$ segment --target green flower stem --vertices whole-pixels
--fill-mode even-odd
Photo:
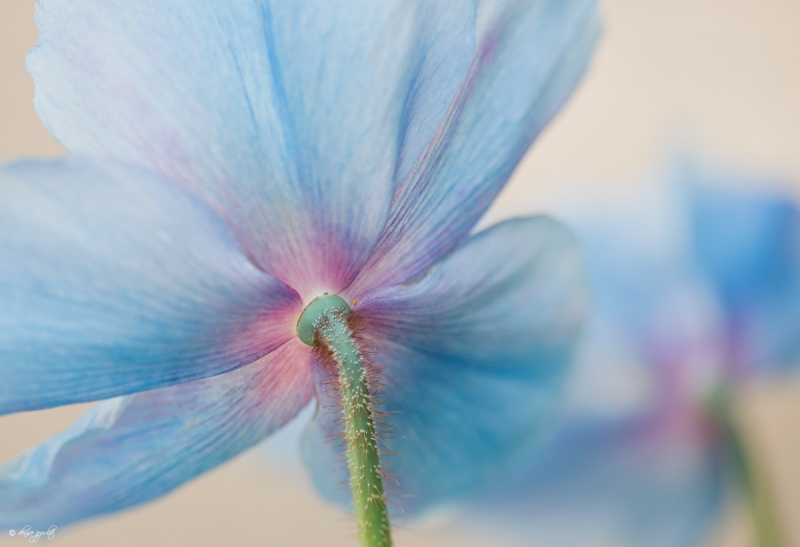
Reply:
[[[731,451],[743,489],[746,493],[752,516],[756,542],[757,547],[784,547],[785,543],[781,533],[781,529],[771,486],[760,459],[756,455],[753,443],[748,441],[741,428],[737,428],[731,419],[727,434],[729,447]]]
[[[350,310],[346,302],[337,296],[328,295],[315,299],[306,309],[298,322],[298,335],[306,344],[324,347],[336,363],[344,416],[350,481],[361,547],[390,547],[392,543],[378,452],[369,382],[362,355],[354,336],[349,322]]]
[[[713,408],[718,421],[721,426],[732,465],[741,487],[746,495],[753,521],[756,547],[786,547],[769,478],[754,444],[736,419],[729,396],[718,393]]]

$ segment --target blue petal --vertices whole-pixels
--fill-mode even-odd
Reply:
[[[594,0],[501,0],[448,2],[336,0],[201,2],[94,0],[43,0],[38,11],[41,45],[29,55],[28,68],[36,82],[36,107],[53,135],[71,150],[109,155],[145,165],[201,193],[223,213],[257,264],[307,297],[346,287],[370,256],[383,231],[382,251],[361,289],[414,277],[463,239],[497,193],[532,140],[567,97],[584,68],[598,30]],[[384,232],[394,191],[393,213]]]
[[[746,352],[744,365],[752,367],[800,365],[800,211],[792,200],[775,193],[733,187],[729,181],[727,187],[695,180],[691,190],[694,244],[698,263],[718,291],[729,316],[732,332],[740,351]]]
[[[54,524],[60,527],[78,520],[127,508],[155,498],[246,450],[291,419],[311,399],[313,392],[310,377],[311,351],[297,340],[292,340],[262,360],[224,375],[101,402],[71,428],[0,468],[0,530],[28,525],[44,529]]]
[[[441,66],[457,68],[447,88],[447,102],[436,102],[434,111],[443,113],[433,135],[405,139],[398,174],[400,178],[387,227],[375,254],[350,291],[355,299],[360,297],[360,292],[384,284],[402,282],[417,276],[463,240],[497,195],[536,136],[558,111],[569,96],[585,70],[600,29],[595,0],[487,0],[472,7],[470,41],[455,42],[442,56]],[[408,115],[412,127],[430,114],[428,109],[411,110]],[[424,88],[411,96],[416,99],[434,91]]]
[[[70,150],[119,158],[146,166],[202,194],[233,225],[251,257],[266,271],[308,296],[321,289],[335,291],[347,285],[372,250],[387,218],[399,145],[399,127],[418,26],[412,7],[403,1],[371,2],[360,0],[324,1],[217,1],[147,0],[134,3],[123,0],[43,0],[37,5],[40,45],[30,53],[27,66],[36,83],[35,106],[53,135]]]
[[[655,428],[656,424],[604,421],[585,416],[575,419],[542,449],[544,457],[532,460],[524,472],[511,473],[490,492],[484,494],[460,516],[467,530],[473,527],[514,545],[518,542],[575,547],[591,545],[613,545],[621,547],[683,547],[704,545],[714,528],[728,492],[722,454],[713,447],[683,444],[680,440],[664,438],[660,444],[647,438],[648,429]]]
[[[382,435],[387,448],[382,462],[399,483],[387,482],[391,498],[408,514],[457,497],[487,482],[538,439],[540,428],[553,409],[584,311],[583,279],[576,245],[564,228],[543,216],[507,221],[473,237],[415,282],[376,289],[354,308],[355,316],[364,321],[366,343],[375,349],[375,360],[385,382],[381,408],[388,426]],[[320,413],[306,434],[304,452],[318,486],[330,498],[347,499],[347,493],[341,487],[340,443],[324,442],[342,426],[333,423],[337,413]]]
[[[0,414],[110,397],[219,374],[253,362],[294,336],[294,322],[302,307],[298,296],[251,264],[221,220],[213,212],[175,186],[136,170],[78,159],[70,159],[49,163],[21,163],[0,169],[0,377]]]

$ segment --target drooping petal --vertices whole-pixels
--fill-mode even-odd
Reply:
[[[20,163],[0,169],[0,377],[0,414],[110,397],[224,373],[255,361],[294,336],[294,322],[302,308],[298,295],[255,267],[244,254],[223,222],[207,207],[175,185],[138,170],[73,158],[49,163]]]
[[[310,377],[311,349],[294,338],[260,361],[223,375],[101,402],[70,429],[0,468],[0,530],[28,525],[45,529],[53,523],[60,527],[78,520],[131,507],[157,497],[248,449],[292,418],[310,399],[313,393]]]
[[[747,190],[732,185],[730,180],[725,186],[695,180],[690,192],[691,223],[696,260],[717,291],[727,311],[731,332],[731,359],[744,369],[753,372],[777,367],[800,366],[800,209],[790,198],[768,191]]]
[[[582,421],[574,421],[542,449],[546,457],[532,460],[523,473],[515,472],[497,484],[495,490],[481,495],[460,517],[459,526],[481,530],[513,545],[520,542],[568,547],[603,546],[632,547],[678,547],[703,545],[713,530],[727,492],[722,453],[713,446],[689,443],[664,435],[656,440],[658,424],[644,422],[623,424],[596,420],[584,416]]]
[[[409,513],[452,499],[485,483],[537,440],[543,420],[551,413],[584,313],[583,281],[576,245],[564,227],[542,216],[508,221],[474,236],[415,282],[376,289],[354,307],[354,314],[363,319],[365,342],[375,350],[375,360],[385,381],[380,408],[389,426],[383,435],[388,451],[397,453],[397,457],[384,457],[382,463],[399,482],[387,482],[390,498]],[[338,431],[332,422],[338,415],[321,411],[305,435],[305,454],[319,488],[328,496],[346,501],[346,491],[341,490],[341,444],[325,440]]]
[[[362,291],[385,284],[406,281],[422,273],[436,260],[461,242],[495,198],[534,139],[565,102],[585,70],[600,28],[595,2],[591,0],[487,0],[474,3],[474,40],[449,53],[447,63],[458,68],[457,85],[447,89],[452,93],[429,141],[423,143],[417,134],[405,141],[398,172],[398,185],[388,223],[375,254],[350,291],[354,298],[360,297]],[[410,126],[421,125],[418,119],[429,115],[428,110],[409,112]],[[467,63],[463,58],[465,45],[469,46]],[[411,97],[425,96],[424,89]]]
[[[35,106],[53,135],[70,150],[114,157],[145,165],[194,190],[210,201],[231,223],[252,258],[270,274],[290,284],[305,297],[318,289],[337,290],[348,284],[375,244],[387,219],[399,146],[400,120],[417,38],[414,6],[399,0],[383,2],[302,0],[293,2],[248,0],[234,2],[154,0],[133,3],[122,0],[42,0],[37,12],[41,43],[29,56],[27,66],[36,83]]]

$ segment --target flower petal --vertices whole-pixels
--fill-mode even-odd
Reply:
[[[78,520],[127,508],[155,498],[246,450],[291,419],[310,399],[313,393],[310,377],[311,350],[294,338],[258,362],[223,375],[101,402],[71,428],[0,468],[0,528],[63,526]]]
[[[20,163],[0,169],[0,377],[0,414],[110,397],[223,373],[259,359],[294,336],[294,322],[302,307],[298,295],[251,265],[222,221],[209,209],[174,185],[137,170],[75,158],[49,163]]]
[[[109,155],[146,165],[200,192],[225,214],[250,254],[265,270],[296,288],[306,299],[323,290],[338,291],[347,286],[368,259],[386,224],[393,190],[394,208],[366,288],[415,276],[464,237],[504,183],[533,138],[558,109],[582,73],[598,31],[594,0],[497,0],[442,3],[395,1],[375,4],[358,0],[278,2],[148,2],[43,0],[38,11],[41,43],[29,56],[28,68],[37,83],[36,107],[51,132],[71,150]]]
[[[523,473],[512,473],[490,493],[485,493],[461,515],[463,527],[473,526],[485,533],[493,533],[512,544],[520,541],[562,546],[613,545],[623,547],[656,547],[702,545],[713,529],[727,493],[722,453],[707,445],[689,444],[668,435],[655,440],[657,424],[603,421],[584,416],[582,421],[574,421],[542,449],[546,457],[533,460]]]
[[[349,292],[358,299],[363,291],[385,284],[403,282],[419,275],[435,261],[462,241],[497,195],[534,139],[565,102],[585,70],[599,32],[599,18],[594,0],[486,0],[473,6],[471,40],[444,51],[441,65],[457,67],[458,72],[451,77],[456,84],[447,88],[447,103],[437,100],[436,107],[409,112],[409,127],[415,127],[433,111],[441,114],[434,133],[414,134],[404,142],[398,174],[399,179],[388,224],[374,255]],[[421,85],[412,96],[417,100],[442,89],[432,81],[429,89]]]
[[[800,365],[800,211],[793,200],[775,193],[732,187],[731,180],[724,186],[706,182],[695,181],[691,189],[691,220],[697,261],[718,292],[728,313],[734,354],[731,358],[746,370],[754,371]]]
[[[565,228],[544,216],[507,221],[475,236],[415,282],[376,289],[353,309],[365,324],[363,337],[375,351],[375,360],[386,383],[381,396],[389,428],[382,434],[389,451],[400,455],[382,462],[398,480],[400,485],[386,484],[391,496],[408,513],[459,496],[485,483],[537,437],[543,422],[553,408],[584,313],[584,289],[577,247]],[[307,432],[304,452],[317,484],[326,495],[334,498],[343,494],[337,486],[340,443],[325,442],[326,437],[336,433],[335,414],[320,414]]]
[[[231,223],[252,258],[266,271],[297,289],[304,297],[322,289],[335,291],[347,285],[369,255],[385,223],[391,198],[403,106],[416,38],[412,7],[401,0],[384,2],[299,0],[294,2],[247,0],[237,2],[150,0],[133,3],[122,0],[42,0],[37,13],[41,44],[29,54],[27,67],[36,82],[36,108],[53,135],[70,150],[114,157],[146,166],[202,194]]]

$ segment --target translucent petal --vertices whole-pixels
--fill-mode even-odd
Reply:
[[[30,53],[26,66],[36,82],[36,108],[54,136],[72,151],[110,156],[149,167],[202,195],[228,220],[253,260],[271,274],[296,288],[305,297],[321,289],[335,291],[347,285],[368,257],[387,219],[399,146],[399,130],[417,32],[413,6],[397,1],[366,4],[363,0],[270,2],[247,0],[237,2],[154,0],[133,3],[121,0],[44,0],[37,5],[40,45]]]
[[[131,507],[153,499],[250,448],[293,417],[312,397],[310,349],[295,339],[253,364],[216,377],[102,401],[72,427],[0,468],[0,528],[63,526],[78,520]]]
[[[423,148],[418,141],[406,142],[399,173],[402,178],[395,194],[389,221],[374,256],[348,293],[359,299],[362,291],[384,284],[406,281],[421,274],[434,262],[460,244],[500,191],[535,138],[568,98],[585,70],[600,30],[599,18],[594,0],[487,0],[475,3],[473,41],[447,51],[441,65],[457,67],[456,86],[451,85],[448,103],[435,132]],[[411,112],[411,122],[429,112]],[[410,152],[420,149],[419,157]],[[414,157],[413,167],[407,157]]]
[[[258,360],[294,335],[294,322],[302,309],[298,295],[258,269],[249,261],[224,223],[210,209],[174,185],[137,170],[77,158],[48,163],[20,163],[0,169],[0,377],[0,414],[110,397],[216,375]]]
[[[583,282],[576,244],[565,229],[545,216],[507,221],[473,237],[415,282],[376,289],[354,307],[354,315],[362,320],[364,341],[374,352],[375,363],[385,384],[379,397],[387,426],[381,433],[387,449],[382,462],[398,482],[387,481],[391,501],[409,514],[454,498],[483,485],[538,440],[543,423],[552,412],[584,314]],[[345,501],[348,493],[342,489],[341,443],[325,441],[337,432],[336,414],[321,409],[306,434],[304,452],[318,486],[327,496]],[[322,397],[322,407],[331,402]]]
[[[39,11],[40,46],[29,55],[28,68],[36,82],[36,107],[51,132],[71,150],[112,156],[146,165],[202,195],[226,217],[255,263],[308,298],[323,291],[338,292],[351,283],[382,238],[378,254],[350,292],[358,296],[374,286],[413,278],[463,239],[498,192],[533,139],[563,103],[584,70],[599,28],[594,0],[459,0],[451,2],[335,0],[210,2],[146,1],[135,5],[119,0],[42,0]]]

